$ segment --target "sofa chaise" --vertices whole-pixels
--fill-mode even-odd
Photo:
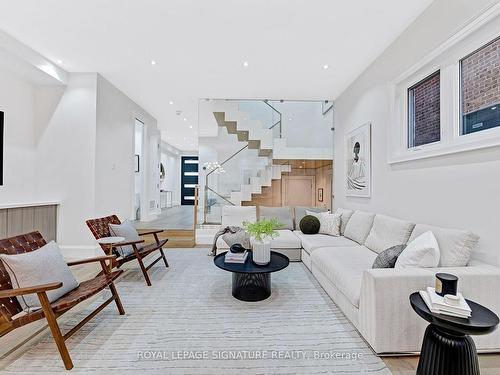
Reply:
[[[256,207],[228,207],[223,212],[223,225],[241,225],[241,221],[254,221],[258,218],[276,217],[286,226],[279,231],[279,236],[271,242],[271,248],[288,256],[291,260],[302,261],[327,293],[354,325],[377,354],[416,353],[420,351],[423,336],[427,323],[414,313],[409,303],[409,294],[433,285],[436,272],[447,272],[459,276],[459,289],[465,297],[484,305],[500,315],[500,295],[496,288],[500,287],[500,268],[471,260],[471,254],[478,240],[477,236],[468,231],[413,223],[384,215],[343,209],[336,210],[341,216],[340,237],[321,234],[305,235],[297,227],[305,213],[306,207],[285,208],[260,207],[258,217]],[[380,252],[392,246],[408,243],[426,231],[432,231],[438,242],[441,254],[438,268],[392,268],[372,269],[373,262]],[[500,329],[488,335],[473,337],[479,352],[500,352]],[[228,250],[227,244],[220,237],[217,243],[219,252]]]

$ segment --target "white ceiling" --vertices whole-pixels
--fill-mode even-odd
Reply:
[[[433,0],[349,0],[60,0],[0,0],[0,28],[54,62],[61,60],[63,69],[72,72],[99,72],[158,119],[166,141],[183,150],[194,148],[197,123],[197,104],[199,98],[253,98],[319,100],[336,98]],[[176,110],[184,111],[181,116],[176,115]],[[157,65],[151,65],[151,60],[158,61]],[[327,63],[330,69],[322,68]]]

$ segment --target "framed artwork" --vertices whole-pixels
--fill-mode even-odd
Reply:
[[[333,107],[333,101],[330,101],[326,100],[322,102],[322,114],[324,115],[330,111]]]
[[[135,163],[134,172],[138,173],[139,171],[140,173],[140,156],[136,154],[135,157]]]
[[[367,123],[346,134],[345,142],[346,142],[345,156],[346,164],[346,196],[365,197],[371,197],[371,191],[371,123]]]
[[[318,188],[318,200],[319,202],[323,202],[323,195],[324,191],[323,188]]]

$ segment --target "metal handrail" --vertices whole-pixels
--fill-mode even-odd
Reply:
[[[273,129],[277,124],[281,125],[279,127],[279,138],[282,138],[282,113],[275,108],[275,107],[268,103],[268,100],[264,100],[261,102],[263,102],[267,105],[279,115],[279,119],[278,122],[271,126],[269,129]]]

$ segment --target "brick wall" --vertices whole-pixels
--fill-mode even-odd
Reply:
[[[500,38],[499,38],[462,60],[461,68],[462,74],[462,101],[464,114],[472,112],[489,105],[495,104],[500,102]]]
[[[414,142],[409,146],[417,146],[429,143],[440,141],[440,75],[438,71],[437,73],[429,77],[409,89],[413,93],[414,111]]]

